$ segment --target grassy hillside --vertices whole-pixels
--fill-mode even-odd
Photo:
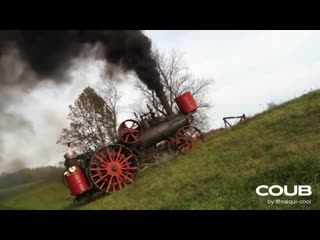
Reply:
[[[72,201],[66,199],[66,196],[68,196],[68,191],[62,183],[57,179],[52,179],[54,180],[43,181],[39,183],[35,183],[7,189],[0,190],[0,209],[3,210],[9,209],[28,210],[32,209],[33,210],[59,209],[70,208]],[[11,196],[7,198],[3,196],[8,194],[9,192]]]
[[[256,116],[231,129],[226,130],[216,135],[206,138],[206,142],[188,155],[179,157],[162,165],[152,167],[140,173],[135,183],[123,190],[84,205],[73,207],[75,209],[320,209],[319,193],[320,185],[320,91],[315,91]],[[21,192],[13,197],[3,201],[0,205],[10,208],[39,209],[62,209],[70,208],[70,200],[65,200],[66,190],[60,182],[56,181],[49,184],[43,183],[31,187],[29,191]],[[304,199],[295,197],[258,197],[255,192],[256,187],[260,185],[275,185],[311,185],[313,192],[311,205],[267,205],[267,199]]]

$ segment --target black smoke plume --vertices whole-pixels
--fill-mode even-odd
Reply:
[[[7,55],[12,49],[17,49],[21,58],[34,72],[38,81],[48,78],[53,79],[58,82],[64,80],[63,76],[69,68],[72,60],[78,58],[85,49],[99,45],[103,46],[99,56],[105,59],[109,63],[119,66],[125,71],[133,70],[139,78],[150,90],[154,90],[161,101],[168,114],[172,113],[164,93],[160,80],[160,76],[157,70],[156,62],[152,55],[151,40],[144,35],[142,31],[134,30],[66,30],[5,30],[0,32],[0,58]],[[4,85],[14,85],[18,84],[23,85],[28,81],[28,77],[24,76],[18,78],[14,81],[6,76],[2,76],[0,71],[0,83]],[[11,69],[6,65],[7,61],[1,61],[0,69]],[[33,75],[32,79],[36,78]]]

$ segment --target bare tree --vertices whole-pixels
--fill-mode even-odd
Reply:
[[[184,61],[184,54],[174,49],[169,52],[169,54],[161,53],[156,49],[154,52],[155,58],[157,61],[157,67],[160,74],[162,83],[168,100],[172,110],[177,110],[177,106],[175,104],[175,99],[182,94],[188,91],[192,93],[199,106],[198,114],[196,117],[196,124],[200,125],[202,129],[208,127],[207,122],[209,118],[207,111],[212,106],[208,100],[208,95],[210,94],[209,89],[213,82],[211,79],[197,78],[193,76]],[[166,113],[161,104],[154,91],[149,90],[148,88],[139,81],[135,81],[135,86],[139,89],[143,96],[143,100],[148,104],[152,106],[159,115],[165,115]],[[136,105],[135,109],[137,109]]]
[[[117,117],[120,112],[118,105],[120,99],[120,95],[116,87],[113,83],[109,82],[109,84],[108,82],[104,88],[99,89],[99,93],[106,103],[110,112],[111,112],[111,119],[110,117],[111,124],[111,128],[109,134],[110,140],[114,143],[117,139],[117,129],[118,121]]]
[[[112,113],[108,104],[104,101],[102,97],[97,94],[94,89],[87,87],[80,95],[78,99],[75,102],[73,106],[69,105],[70,112],[68,116],[68,120],[70,120],[70,124],[69,128],[64,128],[57,142],[58,143],[65,144],[69,142],[76,142],[81,149],[85,151],[94,150],[110,142],[113,135],[112,126],[113,128],[113,118]]]

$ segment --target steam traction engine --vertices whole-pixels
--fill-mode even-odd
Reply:
[[[75,171],[64,178],[73,195],[78,197],[91,190],[109,193],[122,189],[134,181],[139,169],[139,156],[145,151],[161,142],[165,141],[168,148],[173,151],[177,151],[184,153],[193,148],[196,142],[203,139],[201,132],[191,124],[194,119],[193,115],[197,110],[198,107],[190,91],[178,97],[175,101],[179,108],[179,113],[173,114],[166,101],[160,98],[167,113],[167,117],[157,117],[149,107],[150,113],[141,115],[139,120],[136,114],[137,120],[126,120],[118,127],[118,143],[105,146],[99,149],[93,154],[85,167],[73,169]]]

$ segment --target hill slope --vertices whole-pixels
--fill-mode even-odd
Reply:
[[[256,116],[231,129],[226,130],[214,136],[208,137],[205,143],[189,154],[158,166],[150,168],[139,174],[136,182],[123,190],[84,205],[72,207],[76,209],[320,209],[319,193],[320,183],[320,91],[315,91]],[[4,201],[0,205],[10,208],[52,209],[71,208],[70,201],[63,199],[67,192],[63,185],[58,181],[47,186],[43,183]],[[312,200],[312,204],[278,205],[267,205],[267,199],[304,199],[295,197],[261,197],[256,195],[255,188],[260,185],[288,185],[292,190],[292,185],[312,185],[313,196],[303,198]]]

